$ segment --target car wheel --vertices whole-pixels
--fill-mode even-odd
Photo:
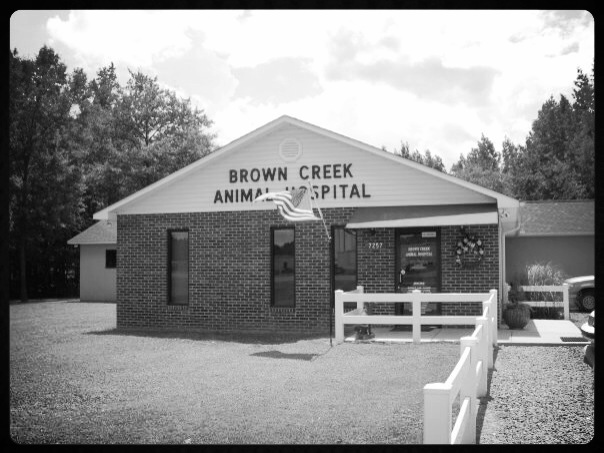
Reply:
[[[595,310],[595,295],[593,290],[586,290],[577,294],[577,301],[579,306],[585,311],[589,312]]]

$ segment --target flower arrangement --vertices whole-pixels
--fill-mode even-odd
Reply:
[[[483,240],[478,237],[463,230],[462,227],[462,238],[457,242],[455,251],[456,257],[456,264],[461,268],[464,264],[473,263],[477,263],[481,261],[485,253]]]

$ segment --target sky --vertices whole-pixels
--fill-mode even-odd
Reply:
[[[504,138],[523,145],[541,106],[551,95],[558,101],[561,94],[571,100],[578,68],[590,76],[594,59],[594,18],[588,11],[520,10],[249,10],[27,10],[14,12],[10,20],[10,48],[25,58],[34,58],[43,44],[53,48],[70,71],[81,67],[91,80],[101,68],[114,63],[121,86],[125,86],[131,70],[157,77],[158,83],[203,109],[212,121],[217,145],[222,146],[285,114],[380,148],[399,149],[402,142],[408,143],[411,150],[428,151],[442,158],[447,169],[474,148],[483,135],[491,140],[499,152]]]

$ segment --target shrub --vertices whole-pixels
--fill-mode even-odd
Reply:
[[[546,263],[535,263],[526,266],[527,285],[531,286],[539,286],[562,285],[567,276],[557,265],[548,262]],[[556,307],[552,304],[551,306],[541,307],[534,307],[532,315],[533,319],[559,319],[563,317],[562,308]],[[526,300],[538,300],[554,302],[563,300],[562,293],[556,292],[542,292],[536,293],[526,292]]]

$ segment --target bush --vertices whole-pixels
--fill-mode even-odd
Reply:
[[[563,284],[567,276],[563,270],[551,262],[545,263],[535,263],[526,266],[524,274],[521,274],[520,285],[535,286],[548,286],[553,285],[558,286]],[[552,303],[552,306],[540,307],[532,307],[532,319],[559,319],[563,318],[563,308],[555,307]],[[531,292],[525,291],[523,295],[523,300],[530,301],[542,301],[551,302],[564,300],[561,292]]]
[[[550,262],[545,263],[537,263],[526,266],[526,272],[528,284],[534,286],[557,285],[562,285],[567,276],[563,270]]]

